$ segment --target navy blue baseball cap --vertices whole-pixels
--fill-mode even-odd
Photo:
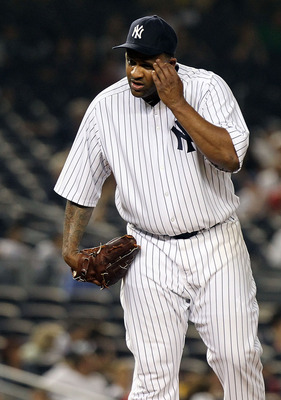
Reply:
[[[165,20],[155,14],[154,16],[148,16],[137,19],[131,24],[126,42],[118,46],[113,47],[113,49],[122,48],[131,49],[143,54],[151,56],[166,53],[174,56],[177,44],[177,36],[174,30]]]

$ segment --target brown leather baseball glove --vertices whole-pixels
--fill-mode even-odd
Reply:
[[[125,236],[115,238],[103,245],[97,247],[84,249],[78,253],[80,257],[77,270],[72,269],[72,275],[75,280],[83,282],[90,282],[100,286],[102,290],[116,283],[125,276],[132,262],[140,249],[140,246],[137,245],[134,237],[130,235],[123,235]]]

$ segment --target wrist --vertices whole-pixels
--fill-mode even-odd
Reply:
[[[78,249],[74,249],[70,250],[68,249],[63,249],[62,254],[64,260],[67,264],[71,266],[75,261],[76,257],[79,252],[79,250]]]
[[[182,98],[178,99],[177,100],[173,102],[171,101],[169,105],[170,110],[171,110],[176,117],[181,115],[184,114],[186,115],[187,110],[188,112],[189,105],[184,98],[183,96]]]

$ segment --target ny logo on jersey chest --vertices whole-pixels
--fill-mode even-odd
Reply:
[[[185,140],[187,143],[187,150],[188,154],[190,152],[196,151],[193,145],[192,140],[185,129],[182,126],[178,121],[175,121],[177,126],[173,126],[172,128],[172,132],[176,135],[178,143],[178,145],[177,149],[179,150],[183,150],[183,144],[182,140]]]

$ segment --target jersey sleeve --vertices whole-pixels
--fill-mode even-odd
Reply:
[[[206,94],[202,114],[204,118],[215,125],[226,129],[231,137],[235,150],[239,160],[239,167],[236,173],[241,169],[245,155],[247,151],[249,143],[249,131],[239,106],[230,88],[222,78],[213,73],[210,84],[209,89]]]
[[[95,207],[101,195],[102,187],[106,178],[110,175],[111,171],[106,159],[102,151],[99,136],[99,129],[95,115],[95,107],[90,105],[84,116],[73,144],[56,184],[54,189],[56,193],[73,202],[84,206]]]

